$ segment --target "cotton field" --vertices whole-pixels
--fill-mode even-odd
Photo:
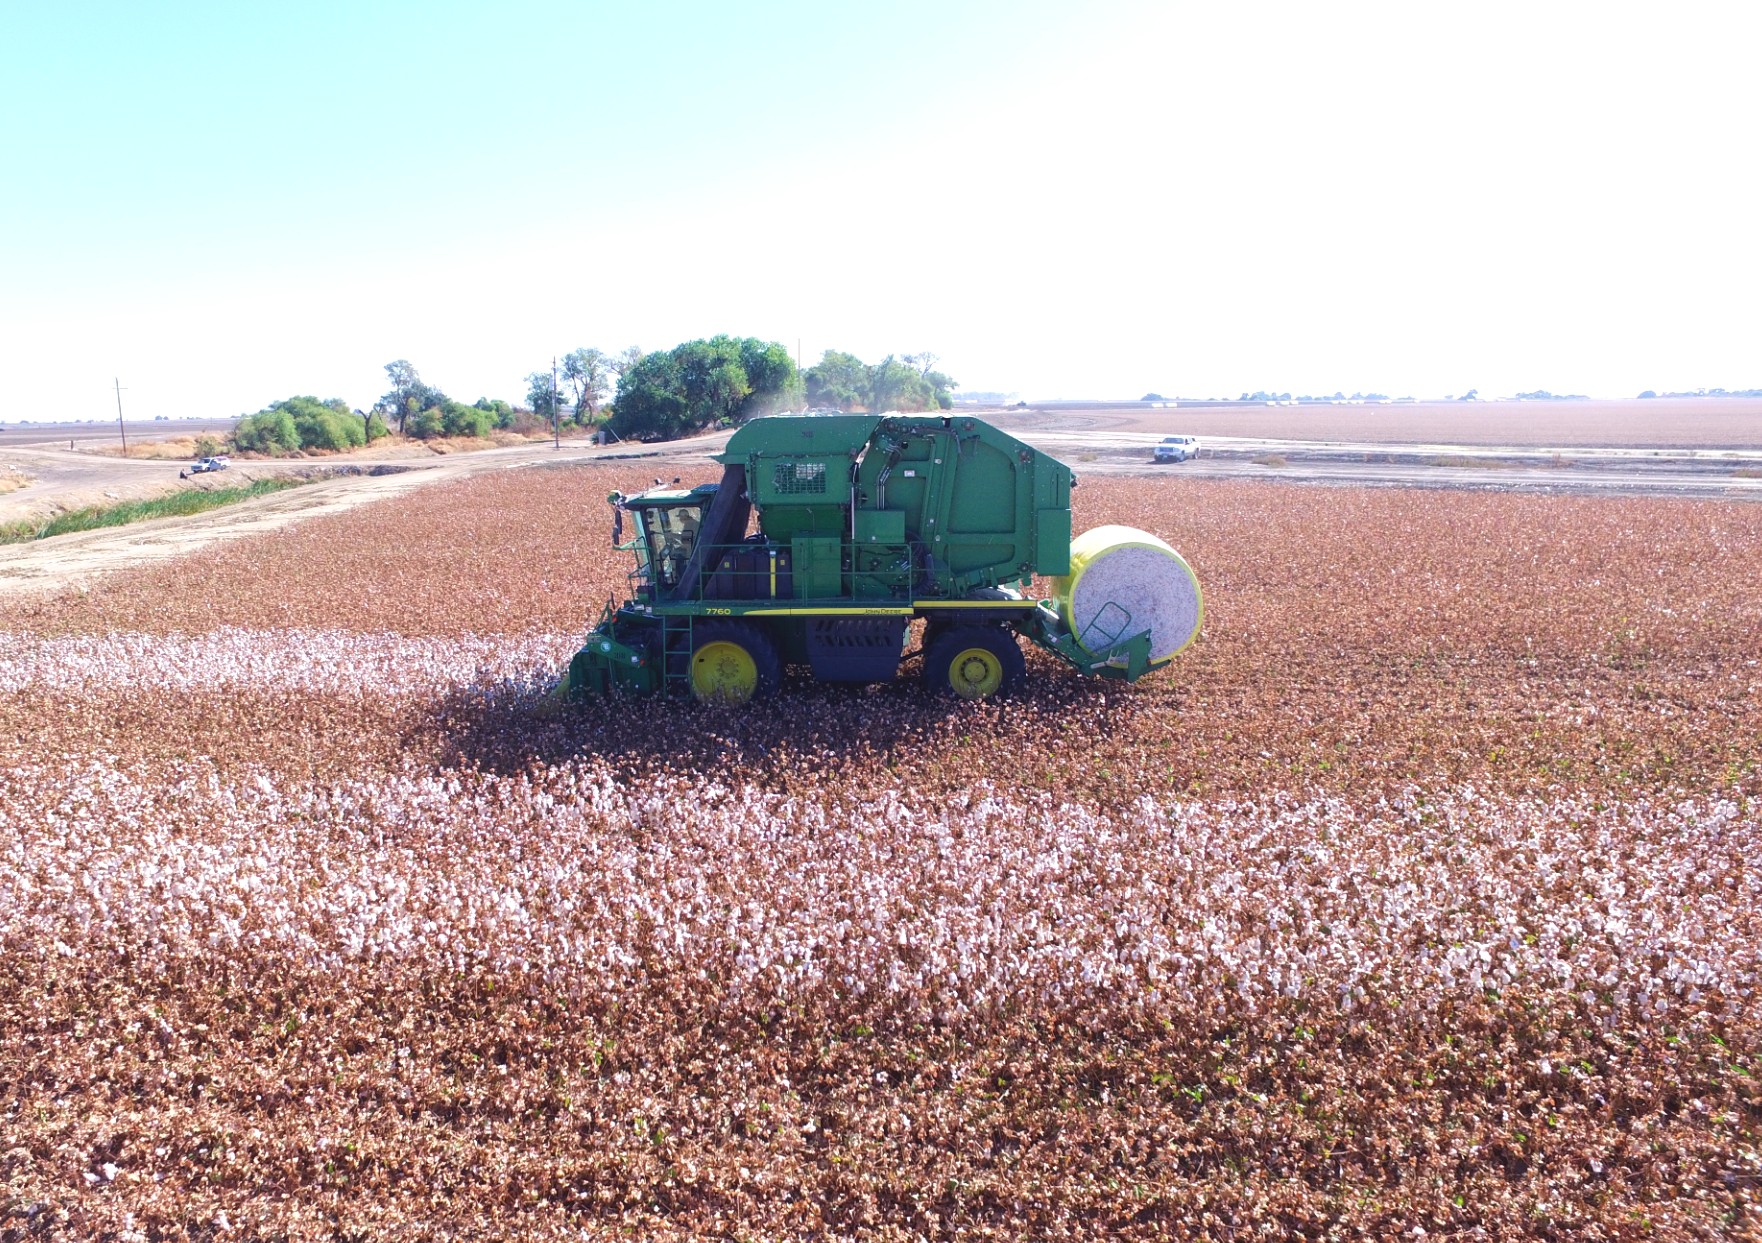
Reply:
[[[1130,688],[1094,682],[1030,653],[1028,688],[1002,702],[936,702],[911,683],[839,689],[792,678],[778,699],[739,710],[629,701],[554,712],[544,692],[625,572],[592,501],[628,479],[589,469],[506,472],[412,494],[381,514],[329,517],[52,599],[0,601],[0,1238],[938,1237],[1732,1238],[1762,1230],[1762,881],[1760,507],[1137,480],[1084,481],[1077,527],[1117,521],[1159,533],[1191,560],[1207,592],[1206,632],[1172,667]]]

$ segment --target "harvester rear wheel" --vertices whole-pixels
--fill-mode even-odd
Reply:
[[[1025,662],[1013,632],[1004,627],[956,625],[938,633],[925,649],[922,675],[927,685],[938,691],[947,691],[966,699],[982,699],[1009,689],[1025,676]]]
[[[775,645],[768,635],[749,622],[713,621],[695,626],[689,670],[689,686],[693,698],[700,702],[712,701],[736,704],[775,693],[781,682],[781,662]]]

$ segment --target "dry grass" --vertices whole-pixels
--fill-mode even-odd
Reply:
[[[1192,559],[1207,589],[1207,634],[1168,671],[1129,689],[1088,681],[1033,653],[1031,687],[1012,701],[973,705],[927,700],[910,684],[856,690],[794,682],[781,699],[740,712],[636,701],[545,716],[539,693],[626,567],[605,545],[611,469],[506,472],[412,495],[384,514],[320,520],[52,602],[0,608],[0,1053],[7,1128],[0,1230],[177,1237],[743,1236],[1282,1237],[1733,1237],[1757,1230],[1759,849],[1762,515],[1754,506],[1085,479],[1078,527],[1116,520],[1158,531]]]
[[[192,460],[199,456],[196,451],[197,437],[192,435],[170,437],[162,439],[149,439],[144,434],[131,437],[126,456],[131,459],[158,460]],[[118,444],[89,447],[85,451],[99,456],[120,458],[125,456],[122,446]],[[216,436],[208,438],[219,441],[224,438]]]
[[[1506,467],[1510,464],[1493,458],[1462,455],[1436,455],[1426,458],[1426,464],[1435,467],[1475,469],[1498,469]]]

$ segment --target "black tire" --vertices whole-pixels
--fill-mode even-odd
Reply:
[[[985,698],[1008,691],[1020,683],[1025,675],[1025,662],[1013,631],[1001,626],[954,625],[940,631],[925,647],[922,675],[926,686],[939,693],[948,693],[970,699]]]
[[[736,621],[706,621],[693,625],[691,654],[686,673],[686,685],[695,700],[739,704],[775,694],[781,685],[782,667],[776,644],[764,630],[751,623]],[[750,687],[746,671],[742,656],[750,666]]]

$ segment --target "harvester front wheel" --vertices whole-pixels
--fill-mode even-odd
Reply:
[[[923,677],[927,685],[938,691],[948,691],[964,699],[982,699],[1009,689],[1025,676],[1025,662],[1013,632],[1001,626],[961,626],[957,625],[937,633],[924,652]]]
[[[708,622],[695,627],[689,671],[689,686],[693,698],[700,702],[710,701],[737,704],[774,693],[781,682],[781,662],[775,644],[763,631],[746,622]]]

